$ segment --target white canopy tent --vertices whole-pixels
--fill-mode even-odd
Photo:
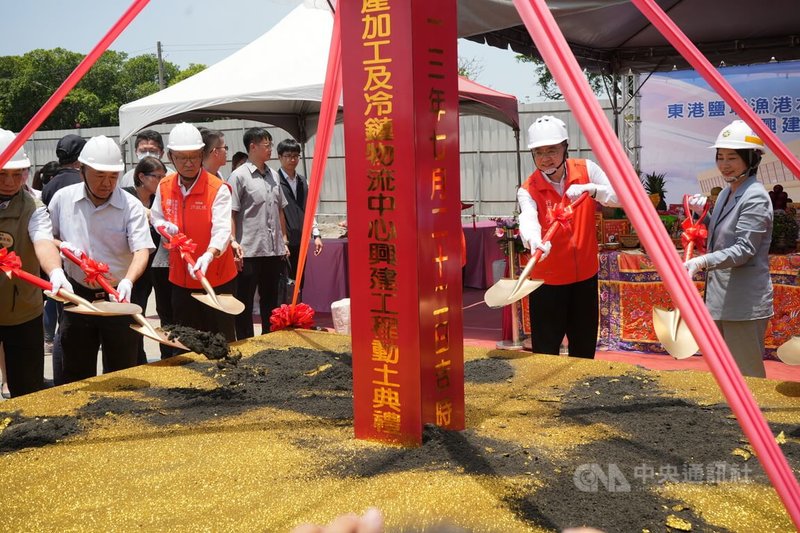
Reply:
[[[329,11],[300,5],[266,33],[227,58],[183,81],[149,96],[124,105],[119,110],[121,142],[146,126],[164,121],[195,120],[221,118],[239,118],[257,120],[283,128],[302,143],[315,132],[325,77],[328,51],[332,30],[332,17]],[[290,46],[301,36],[303,46]],[[286,52],[286,57],[278,58],[280,51]],[[278,68],[278,61],[283,62],[283,68]]]
[[[159,92],[122,106],[119,112],[121,142],[148,125],[166,121],[191,121],[221,118],[238,118],[256,120],[282,128],[302,143],[316,132],[333,24],[329,8],[319,8],[302,4],[296,8],[264,35],[222,61],[193,76]],[[489,117],[509,125],[518,133],[519,127],[516,98],[459,78],[460,113]],[[279,73],[276,56],[280,50],[290,51],[281,61],[292,66]],[[291,47],[286,43],[296,43],[298,34],[303,36],[302,43]]]

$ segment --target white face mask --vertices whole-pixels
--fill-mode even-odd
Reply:
[[[140,161],[149,156],[156,157],[154,158],[159,158],[159,154],[158,153],[150,152],[137,152],[136,155],[138,160]]]

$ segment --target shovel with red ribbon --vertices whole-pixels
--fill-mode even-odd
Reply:
[[[217,295],[210,283],[202,271],[196,270],[195,275],[202,285],[206,294],[198,293],[191,293],[193,297],[202,303],[225,313],[233,315],[237,315],[244,311],[245,305],[231,294],[223,294]],[[185,235],[180,233],[171,236],[163,225],[156,228],[165,240],[165,247],[170,250],[176,249],[185,263],[191,266],[195,266],[195,261],[192,255],[198,245]]]
[[[89,257],[84,253],[80,259],[67,248],[63,248],[61,252],[65,257],[81,268],[85,275],[85,281],[90,284],[98,284],[109,294],[119,301],[119,293],[111,284],[106,276],[109,270],[108,266],[104,263],[96,261]],[[159,328],[154,327],[141,312],[132,315],[132,318],[139,324],[129,326],[142,335],[165,345],[188,351],[191,351],[177,340],[172,340]]]
[[[91,302],[63,288],[59,290],[57,296],[51,293],[52,283],[23,270],[21,259],[14,252],[10,252],[5,248],[0,248],[0,270],[10,278],[14,276],[45,291],[46,295],[52,298],[66,301],[75,305],[64,307],[65,311],[81,314],[99,316],[110,316],[133,315],[142,311],[140,306],[129,303],[119,303],[103,301]]]
[[[490,307],[496,308],[511,304],[523,298],[541,286],[545,282],[541,280],[532,280],[528,278],[534,266],[540,259],[543,253],[541,249],[537,249],[526,265],[518,279],[502,279],[489,288],[484,295],[484,301]],[[559,203],[554,206],[548,208],[547,216],[550,226],[543,238],[543,242],[549,242],[558,230],[563,227],[569,229],[575,208],[589,196],[588,191],[584,193],[570,204]]]
[[[686,323],[682,318],[679,309],[668,310],[657,306],[653,308],[653,324],[656,336],[670,355],[677,359],[688,358],[697,352],[698,346]],[[682,224],[683,231],[681,236],[682,244],[684,248],[684,262],[690,260],[694,251],[705,253],[708,230],[703,222],[709,212],[710,204],[706,203],[700,216],[697,220],[693,220],[689,204],[690,195],[684,195],[683,199],[685,218]]]

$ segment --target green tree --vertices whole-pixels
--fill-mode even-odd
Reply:
[[[202,64],[198,64],[190,63],[188,67],[180,72],[169,81],[168,86],[170,86],[180,82],[206,69],[206,65]]]
[[[476,58],[466,58],[459,56],[458,59],[458,74],[461,76],[469,79],[475,81],[479,75],[483,72],[484,67],[482,61]]]
[[[130,58],[123,52],[107,51],[98,60],[84,77],[53,112],[42,125],[42,129],[69,129],[77,127],[118,126],[118,110],[120,105],[143,97],[158,91],[158,62],[155,54],[147,54]],[[44,104],[85,56],[60,48],[48,50],[40,49],[31,51],[21,56],[10,56],[0,57],[0,125],[18,132]],[[205,65],[190,65],[184,72],[174,63],[163,62],[165,85],[187,77],[203,69]]]
[[[540,89],[541,94],[548,99],[553,100],[563,100],[563,95],[544,62],[537,57],[525,55],[517,55],[516,58],[519,62],[533,64],[536,82]],[[610,97],[613,83],[611,76],[599,74],[586,74],[586,77],[593,92],[597,95],[605,94]]]

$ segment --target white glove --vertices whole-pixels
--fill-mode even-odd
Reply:
[[[78,248],[73,244],[67,241],[62,241],[59,247],[60,250],[66,249],[74,255],[79,259],[84,255],[82,250]]]
[[[542,254],[539,260],[540,261],[544,260],[549,254],[552,246],[552,243],[549,241],[545,242],[535,241],[531,241],[531,251],[535,253],[537,249],[542,251]]]
[[[590,196],[594,198],[596,196],[598,188],[596,184],[588,183],[586,184],[574,184],[569,187],[566,192],[566,196],[569,198],[570,202],[574,202],[576,200],[580,197],[583,192],[588,192]]]
[[[168,221],[164,221],[161,225],[169,235],[173,235],[178,234],[179,230],[178,226]]]
[[[208,267],[214,258],[212,254],[207,251],[200,256],[196,261],[194,267],[189,266],[189,273],[193,279],[197,279],[195,272],[196,273],[199,269],[203,275],[205,275]]]
[[[64,289],[70,292],[73,292],[73,288],[67,279],[65,274],[62,268],[56,268],[51,271],[49,275],[50,281],[52,285],[51,293],[57,294],[60,289]]]
[[[701,194],[695,194],[689,197],[688,202],[691,210],[697,214],[701,214],[707,202],[707,197]]]
[[[699,257],[692,258],[686,261],[684,265],[688,272],[690,277],[692,277],[698,272],[703,269],[707,267],[705,256],[697,256]]]
[[[119,283],[116,288],[118,294],[118,298],[116,298],[112,295],[109,297],[112,301],[121,303],[124,302],[130,302],[130,298],[131,296],[133,283],[127,278],[123,278]]]

